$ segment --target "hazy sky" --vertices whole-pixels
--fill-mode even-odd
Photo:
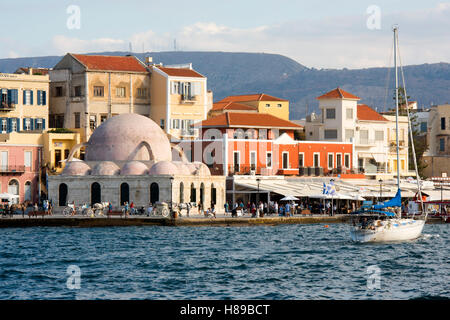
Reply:
[[[133,51],[173,51],[175,38],[177,50],[196,51],[261,52],[285,55],[309,67],[322,68],[359,68],[389,65],[392,39],[391,27],[395,23],[399,24],[399,36],[403,65],[440,62],[450,62],[450,2],[427,0],[391,1],[370,0],[313,1],[279,0],[183,0],[149,0],[145,1],[131,0],[1,0],[0,5],[0,58],[57,55],[73,52],[78,53],[108,51],[128,51],[131,41]]]

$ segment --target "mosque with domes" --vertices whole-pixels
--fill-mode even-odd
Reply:
[[[107,120],[94,131],[88,142],[77,145],[71,150],[65,167],[61,175],[48,176],[48,187],[50,198],[56,211],[73,202],[77,205],[110,202],[116,210],[126,202],[133,202],[137,207],[146,206],[150,203],[162,202],[185,203],[189,202],[202,203],[204,208],[209,208],[213,202],[218,212],[223,210],[226,190],[225,181],[225,176],[212,176],[208,167],[203,162],[189,162],[182,154],[179,161],[172,161],[172,152],[181,153],[173,147],[164,131],[150,118],[140,115],[131,113],[118,115]],[[82,147],[86,149],[85,160],[74,159],[73,155]]]

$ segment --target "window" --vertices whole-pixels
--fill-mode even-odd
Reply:
[[[423,132],[427,132],[427,122],[421,122],[420,125],[420,131]]]
[[[11,126],[10,131],[12,132],[16,132],[17,130],[17,120],[19,119],[14,118],[12,119],[11,120]]]
[[[184,186],[183,182],[180,182],[179,191],[179,201],[180,203],[184,203]]]
[[[335,119],[336,117],[336,110],[333,108],[329,108],[327,109],[326,110],[326,119]]]
[[[360,144],[368,144],[368,136],[369,134],[368,130],[360,130]]]
[[[31,130],[31,119],[27,118],[25,119],[24,120],[24,130],[28,131]]]
[[[31,198],[31,183],[32,182],[28,181],[25,183],[24,194],[24,199],[25,201],[29,201],[33,200]]]
[[[78,112],[74,113],[75,121],[74,127],[76,128],[80,128],[80,114],[81,113]]]
[[[160,126],[163,130],[164,128],[164,119],[160,119]]]
[[[276,107],[281,108],[282,106],[282,104],[280,103],[276,105],[278,106]]]
[[[65,149],[64,152],[64,159],[68,159],[70,151],[69,149]]]
[[[299,164],[298,163],[299,167],[304,167],[304,153],[299,153],[299,162],[298,160]]]
[[[62,97],[63,95],[63,88],[62,86],[58,86],[56,87],[55,88],[55,92],[54,90],[55,95],[53,96],[58,97]]]
[[[35,131],[36,130],[43,130],[43,123],[42,119],[36,119]]]
[[[172,129],[180,129],[180,119],[172,119]]]
[[[250,162],[251,170],[256,170],[256,153],[255,151],[251,151],[250,154]]]
[[[282,155],[282,169],[288,169],[289,167],[289,153],[287,152],[283,152]]]
[[[103,97],[104,95],[104,87],[102,86],[94,86],[93,95],[96,97]]]
[[[55,150],[55,167],[56,167],[60,168],[62,166],[61,159],[62,161],[61,154],[61,150]]]
[[[125,97],[126,95],[126,88],[124,87],[117,87],[116,90],[116,97]]]
[[[314,153],[313,158],[313,166],[315,167],[319,167],[320,165],[320,157],[319,159],[320,154],[318,153]]]
[[[107,115],[101,115],[100,118],[100,122],[102,123],[106,121],[107,119]]]
[[[328,169],[332,169],[334,166],[334,165],[333,161],[334,157],[333,153],[329,153],[328,156]]]
[[[1,129],[2,133],[6,133],[7,131],[7,119],[2,119],[1,122]]]
[[[327,129],[329,130],[324,130],[325,139],[337,139],[337,130],[335,129]]]
[[[240,153],[238,151],[234,151],[233,159],[234,161],[234,170],[235,172],[239,172],[240,170]]]
[[[351,108],[347,108],[346,111],[346,119],[353,119],[353,109]]]
[[[375,140],[378,141],[383,141],[384,139],[384,131],[380,130],[376,130],[375,133]]]
[[[337,168],[341,168],[342,166],[342,154],[336,154],[336,166]]]
[[[140,98],[146,98],[147,96],[147,88],[138,88],[137,91],[137,97]]]
[[[46,105],[46,91],[41,90],[37,90],[37,105]]]
[[[32,91],[30,90],[26,90],[22,93],[24,94],[24,99],[23,104],[26,105],[32,105]]]
[[[442,117],[441,120],[441,130],[445,130],[446,128],[446,126],[445,117]]]
[[[264,106],[269,107],[270,107],[270,104],[267,104]]]
[[[172,84],[171,89],[171,94],[180,94],[180,82],[174,81],[172,81],[171,84]]]
[[[82,95],[82,93],[81,86],[75,86],[74,89],[74,96],[77,97],[81,97]]]
[[[94,115],[90,115],[89,118],[89,122],[90,128],[91,130],[95,130],[96,126],[96,116]]]
[[[440,143],[439,151],[444,152],[445,150],[445,138],[441,138],[439,141]]]
[[[267,168],[271,168],[272,166],[272,152],[267,152],[266,155],[266,166]]]
[[[347,141],[351,141],[354,137],[354,130],[352,129],[345,129],[345,140]]]
[[[345,154],[344,157],[344,164],[346,168],[350,168],[350,154]]]
[[[24,161],[25,167],[31,167],[32,159],[32,152],[30,151],[25,151],[24,155],[25,157]]]

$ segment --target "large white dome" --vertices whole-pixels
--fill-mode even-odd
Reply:
[[[153,160],[157,162],[160,161],[171,161],[172,157],[170,143],[165,133],[154,121],[147,117],[136,114],[122,114],[112,117],[106,121],[94,131],[87,144],[86,149],[86,161],[130,161],[134,160],[145,161]]]

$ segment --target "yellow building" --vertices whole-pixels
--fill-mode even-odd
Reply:
[[[65,168],[65,160],[68,159],[70,151],[77,145],[81,143],[81,136],[80,132],[64,129],[54,129],[43,133],[42,141],[44,147],[43,166],[48,168],[48,174],[58,174]],[[75,159],[80,157],[80,153],[78,152],[74,155]]]
[[[49,73],[51,82],[50,109],[50,128],[82,129],[82,141],[87,141],[95,128],[107,119],[115,115],[126,113],[136,113],[149,117],[150,111],[150,74],[145,64],[133,56],[104,56],[73,54],[68,53],[55,66]]]
[[[30,67],[30,74],[12,74],[0,73],[0,133],[41,131],[47,129],[48,119],[48,103],[49,79],[48,75],[33,75]]]
[[[229,96],[216,103],[231,102],[247,105],[255,108],[260,113],[267,113],[277,117],[285,120],[289,120],[289,101],[284,99],[279,98],[262,93],[260,94],[238,95],[233,96]]]
[[[150,118],[157,123],[171,138],[180,139],[193,139],[198,136],[198,130],[191,127],[192,124],[206,119],[208,112],[212,107],[212,92],[207,91],[207,78],[192,69],[191,63],[184,66],[168,67],[164,67],[160,65],[155,65],[151,66],[151,99]]]

